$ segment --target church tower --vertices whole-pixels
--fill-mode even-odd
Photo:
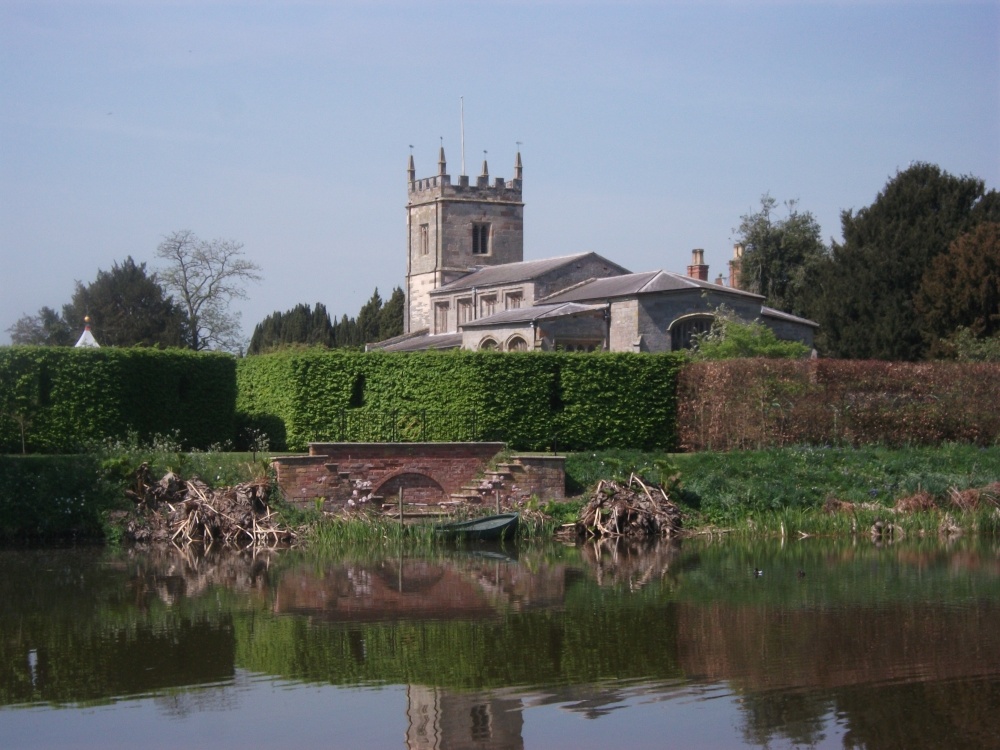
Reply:
[[[437,176],[417,180],[412,153],[409,159],[408,168],[406,308],[404,332],[409,333],[431,327],[430,292],[466,274],[478,266],[498,265],[523,261],[523,216],[521,155],[517,153],[514,170],[514,179],[507,181],[499,177],[491,182],[487,162],[483,161],[482,173],[472,185],[467,175],[460,175],[457,185],[453,185],[447,171],[443,145],[440,150]]]

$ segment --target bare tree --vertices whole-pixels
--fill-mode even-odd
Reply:
[[[233,299],[246,299],[245,285],[249,282],[258,282],[262,279],[260,267],[243,256],[243,244],[235,241],[218,239],[210,241],[200,240],[191,230],[180,230],[166,236],[157,249],[157,256],[167,262],[158,276],[166,288],[176,293],[187,314],[190,333],[190,345],[195,351],[212,348],[233,351],[242,349],[243,339],[240,323],[240,314],[229,307]]]

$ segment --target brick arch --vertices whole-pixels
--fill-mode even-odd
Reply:
[[[384,478],[374,489],[372,493],[383,498],[385,502],[389,502],[398,497],[399,489],[403,487],[404,499],[408,502],[421,502],[436,503],[447,499],[447,493],[440,483],[432,476],[422,472],[404,469]]]

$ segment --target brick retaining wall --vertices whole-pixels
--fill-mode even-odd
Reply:
[[[483,475],[487,466],[506,446],[501,443],[311,443],[309,456],[291,456],[274,459],[278,483],[287,501],[299,507],[337,510],[370,495],[392,502],[402,488],[407,503],[434,504],[449,500],[451,495],[468,494],[468,485]],[[502,466],[510,468],[511,479],[501,490],[502,495],[514,500],[535,495],[544,499],[562,499],[564,495],[564,458],[560,456],[518,456]]]

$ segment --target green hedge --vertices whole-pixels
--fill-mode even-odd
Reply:
[[[399,433],[413,439],[419,433],[431,439],[479,439],[504,441],[517,450],[588,449],[623,446],[651,449],[669,449],[675,446],[675,381],[683,360],[675,355],[467,352],[463,351],[404,353],[299,350],[246,358],[238,363],[238,409],[245,424],[268,431],[272,447],[303,451],[309,442],[344,439],[344,416],[360,422],[378,420],[385,414],[400,412]],[[472,422],[475,426],[473,436],[459,428]]]
[[[214,443],[223,443],[233,437],[236,396],[235,358],[226,354],[134,348],[77,349],[73,348],[16,346],[0,348],[0,452],[18,453],[22,452],[22,428],[27,453],[73,453],[90,443],[134,435],[141,441],[157,435],[174,435],[185,447],[203,449]]]

